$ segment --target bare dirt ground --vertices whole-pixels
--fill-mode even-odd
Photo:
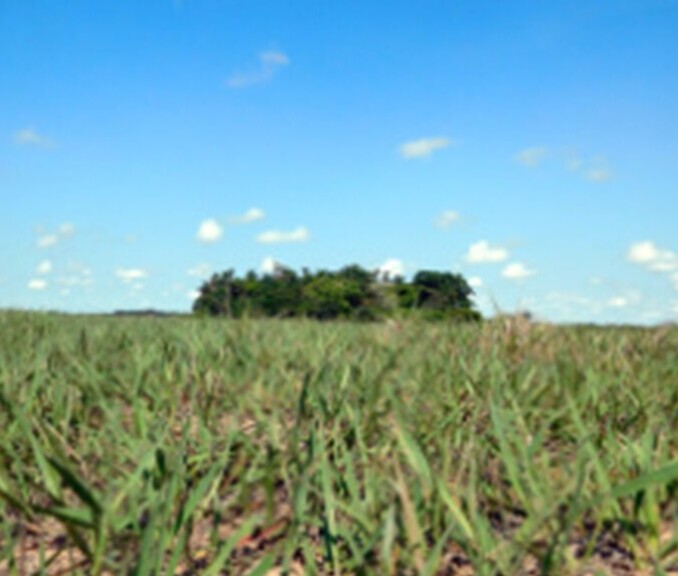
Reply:
[[[8,559],[0,560],[0,576],[15,574],[22,576],[58,576],[89,574],[90,562],[73,543],[62,524],[53,519],[41,519],[37,525],[13,516],[7,520],[18,544],[13,551],[14,565],[13,572]],[[625,543],[620,531],[611,526],[596,534],[580,532],[574,536],[568,548],[572,561],[564,576],[650,576],[656,574],[678,574],[678,560],[662,572],[656,570],[649,559],[640,557]],[[284,489],[277,493],[276,512],[273,519],[256,527],[253,533],[237,542],[228,569],[224,569],[221,574],[246,574],[267,554],[279,549],[292,525],[292,508]],[[205,517],[195,522],[186,552],[188,560],[183,561],[173,576],[199,576],[206,568],[216,553],[213,517]],[[468,556],[459,545],[452,543],[444,554],[437,576],[474,576],[476,573]],[[216,527],[217,540],[223,541],[230,537],[239,527],[244,519],[235,509],[232,515],[223,519]],[[519,574],[504,576],[538,576],[543,573],[536,556],[527,554]],[[323,547],[319,531],[307,535],[318,552],[316,559],[318,565],[323,566]],[[289,576],[304,576],[306,572],[300,552],[290,565]],[[515,520],[507,516],[495,519],[495,528],[505,533],[515,527]],[[661,535],[660,542],[669,542],[675,537],[667,521]],[[276,566],[267,572],[265,576],[283,576],[283,566]],[[40,566],[45,560],[50,564],[41,573]],[[106,570],[103,576],[120,576]],[[322,574],[332,574],[330,567]]]

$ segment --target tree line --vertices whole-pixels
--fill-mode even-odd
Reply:
[[[416,315],[429,319],[452,319],[462,321],[478,321],[482,316],[475,308],[472,298],[473,290],[461,274],[426,270],[417,272],[409,282],[401,277],[390,278],[378,272],[371,272],[355,264],[333,271],[321,270],[314,273],[304,268],[301,274],[278,264],[272,272],[259,275],[251,270],[243,277],[237,277],[233,270],[216,273],[199,288],[199,294],[193,305],[193,312],[202,315],[232,317],[304,317],[326,320],[338,319],[377,320],[397,314]]]

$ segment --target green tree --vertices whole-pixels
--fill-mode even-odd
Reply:
[[[462,275],[445,272],[429,271],[419,271],[413,278],[412,285],[418,289],[417,302],[418,307],[439,310],[464,309],[471,309],[473,305],[471,298],[473,291]]]
[[[379,282],[376,274],[353,264],[334,272],[323,270],[314,273],[304,268],[302,275],[281,266],[272,274],[260,276],[250,270],[243,278],[236,278],[233,269],[214,275],[200,287],[199,294],[193,306],[194,313],[237,318],[245,315],[275,317],[306,316],[319,319],[350,318],[364,320],[372,320],[392,313],[399,308],[426,318],[471,320],[480,318],[479,313],[473,309],[472,290],[462,275],[432,271],[419,271],[411,283],[399,278],[392,282]]]
[[[303,288],[304,311],[308,316],[320,319],[331,319],[352,316],[354,312],[362,307],[365,301],[366,293],[358,281],[346,277],[325,272],[317,275]]]

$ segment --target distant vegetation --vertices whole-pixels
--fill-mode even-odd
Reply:
[[[237,278],[232,270],[215,275],[201,286],[199,295],[192,309],[198,314],[238,318],[243,317],[305,317],[323,320],[341,319],[374,320],[399,314],[420,316],[427,319],[451,319],[463,321],[476,321],[481,319],[480,313],[474,309],[473,290],[461,274],[432,271],[419,271],[409,283],[400,277],[390,278],[368,271],[357,265],[349,265],[335,272],[324,270],[313,273],[306,269],[300,274],[279,265],[273,273],[260,276],[251,271],[243,278]]]

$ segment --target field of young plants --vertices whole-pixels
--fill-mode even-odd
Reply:
[[[609,328],[539,325],[517,318],[466,325],[410,321],[366,324],[296,320],[83,317],[17,312],[0,312],[0,575],[303,575],[657,575],[678,574],[678,328]]]

